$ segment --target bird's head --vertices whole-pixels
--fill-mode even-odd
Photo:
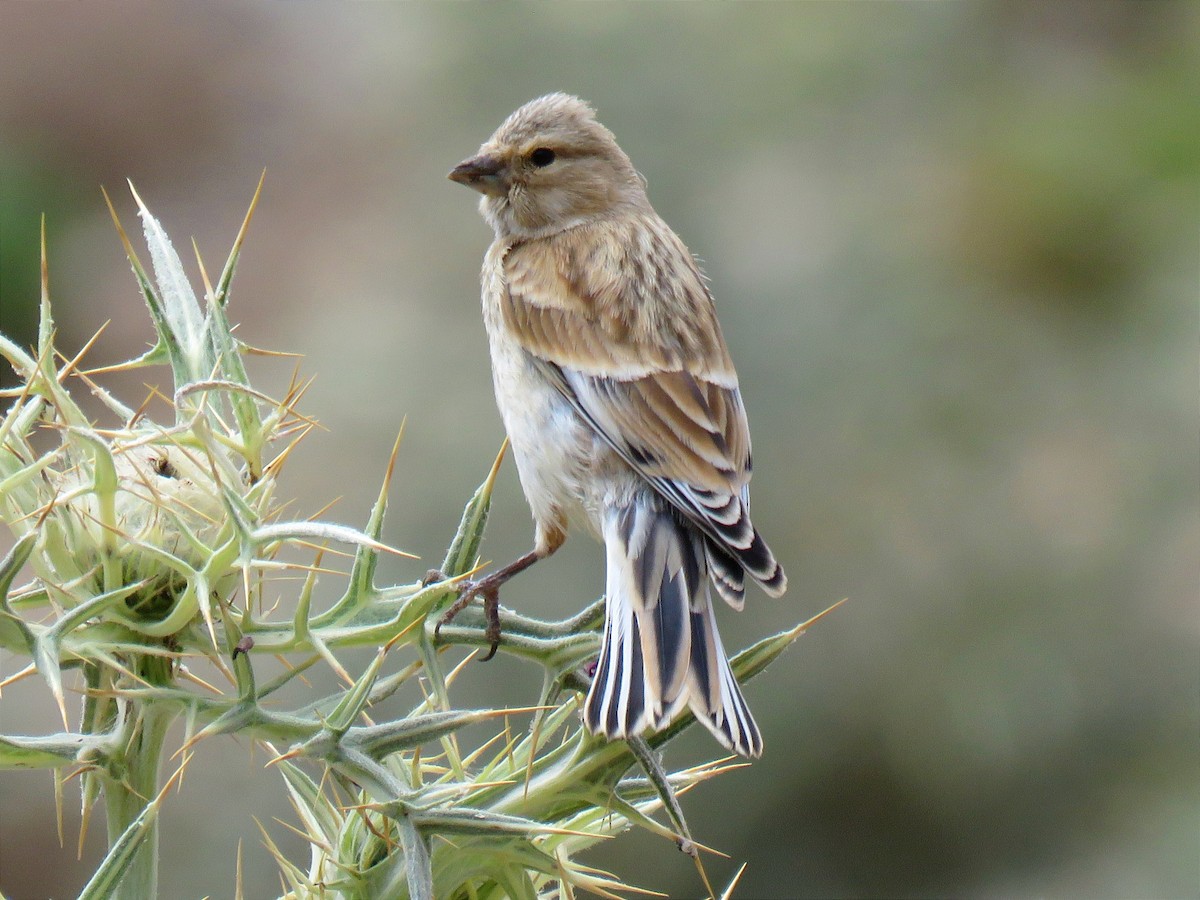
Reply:
[[[482,193],[481,212],[500,237],[535,237],[551,234],[646,203],[643,181],[609,130],[596,120],[594,110],[581,99],[557,92],[529,102],[510,115],[474,156],[453,168],[448,178]]]

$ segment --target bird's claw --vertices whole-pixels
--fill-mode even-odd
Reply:
[[[490,651],[480,660],[487,662],[496,654],[501,638],[501,627],[498,610],[499,606],[499,586],[489,584],[486,578],[481,581],[468,581],[461,584],[458,599],[444,612],[435,625],[434,634],[435,639],[440,638],[440,628],[451,621],[478,596],[482,598],[486,623],[485,636],[490,644]],[[433,581],[441,580],[441,573],[431,569],[426,578],[437,574]]]

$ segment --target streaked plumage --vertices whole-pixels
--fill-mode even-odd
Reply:
[[[724,745],[744,755],[759,756],[763,742],[726,660],[711,607],[709,584],[733,607],[742,608],[746,573],[774,596],[786,590],[785,574],[749,520],[750,437],[736,377],[704,278],[687,248],[650,206],[641,177],[587,104],[569,95],[554,94],[532,101],[511,115],[474,157],[457,166],[450,177],[483,193],[480,210],[496,233],[482,273],[484,318],[491,350],[496,396],[536,525],[535,552],[481,583],[479,593],[493,593],[513,573],[558,549],[572,520],[580,522],[606,543],[607,611],[603,645],[583,715],[590,730],[616,739],[664,727],[686,703]]]

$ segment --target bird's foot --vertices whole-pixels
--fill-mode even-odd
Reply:
[[[486,623],[485,637],[490,642],[490,650],[480,661],[488,661],[496,654],[501,637],[501,628],[499,616],[499,589],[504,580],[490,576],[479,581],[467,581],[459,585],[459,597],[441,616],[435,626],[434,636],[439,638],[441,627],[451,621],[477,597],[482,598]],[[442,579],[442,574],[436,570],[431,570],[423,583],[431,583]]]

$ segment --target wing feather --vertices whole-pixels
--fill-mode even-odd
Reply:
[[[704,279],[683,244],[657,216],[643,215],[619,221],[583,226],[546,238],[514,245],[503,258],[505,285],[499,308],[506,328],[586,421],[664,497],[704,531],[722,559],[731,557],[773,594],[786,586],[782,570],[749,521],[747,488],[751,472],[750,436],[736,377]],[[741,586],[731,572],[721,593],[731,602],[740,601]]]

